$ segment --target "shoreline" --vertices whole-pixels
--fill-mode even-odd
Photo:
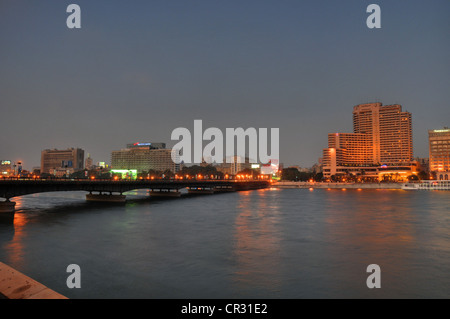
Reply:
[[[1,262],[0,263],[0,299],[69,299],[38,282],[9,266]]]
[[[284,188],[298,188],[305,189],[310,188],[325,189],[394,189],[396,190],[401,189],[402,183],[344,183],[310,182],[278,182],[273,184],[273,187]]]

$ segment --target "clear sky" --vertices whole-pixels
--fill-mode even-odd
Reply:
[[[160,0],[106,1],[64,0],[0,0],[0,160],[24,161],[25,169],[40,165],[40,152],[45,148],[81,147],[96,161],[110,161],[111,151],[120,149],[132,142],[165,142],[172,146],[171,131],[178,127],[193,128],[193,119],[202,119],[204,127],[280,128],[280,158],[285,165],[312,166],[321,155],[329,132],[352,132],[352,107],[356,104],[379,101],[386,105],[397,103],[413,115],[414,156],[428,157],[427,130],[450,125],[450,0],[407,1],[319,0]],[[66,8],[71,2],[81,6],[81,29],[68,29]],[[374,2],[381,7],[381,29],[368,29],[366,7]]]

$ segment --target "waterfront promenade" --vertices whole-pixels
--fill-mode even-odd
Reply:
[[[316,189],[314,188],[323,189],[401,189],[402,183],[339,183],[317,182],[305,182],[283,181],[285,182],[280,182],[273,184],[273,187],[284,188],[311,188]]]

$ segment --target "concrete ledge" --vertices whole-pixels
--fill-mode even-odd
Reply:
[[[0,298],[13,299],[68,299],[68,298],[50,289],[25,275],[6,265],[0,262]]]

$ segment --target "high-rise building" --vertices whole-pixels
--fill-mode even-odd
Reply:
[[[379,178],[381,174],[401,174],[405,176],[412,173],[413,152],[412,133],[412,122],[411,113],[402,111],[401,105],[390,105],[384,106],[380,103],[371,103],[353,106],[353,133],[332,133],[328,135],[328,148],[323,150],[323,159],[324,177],[335,175],[356,174]]]
[[[382,103],[372,103],[368,104],[363,104],[355,106],[353,112],[353,117],[354,133],[359,133],[366,134],[372,147],[368,154],[373,163],[378,163],[386,165],[401,165],[410,164],[413,158],[412,129],[412,122],[411,113],[402,111],[401,105],[389,105],[383,106]]]
[[[84,150],[77,148],[70,148],[65,150],[49,149],[43,150],[41,153],[41,173],[48,173],[56,175],[63,175],[67,173],[72,173],[75,171],[84,169]]]
[[[153,170],[163,172],[169,170],[176,174],[180,169],[180,164],[176,164],[172,159],[172,152],[177,152],[165,148],[165,143],[135,143],[133,144],[127,144],[128,148],[117,151],[113,151],[111,155],[111,165],[113,170],[137,170],[138,173],[145,171]],[[174,155],[178,157],[178,154]]]
[[[372,155],[372,151],[370,139],[367,134],[359,133],[329,133],[328,136],[328,147],[337,150],[338,156],[338,163],[343,164],[360,165],[373,163]],[[329,153],[325,152],[323,157],[328,157]]]
[[[430,130],[428,131],[429,137],[429,163],[430,171],[435,173],[444,172],[450,172],[450,129],[446,127],[445,129]]]

